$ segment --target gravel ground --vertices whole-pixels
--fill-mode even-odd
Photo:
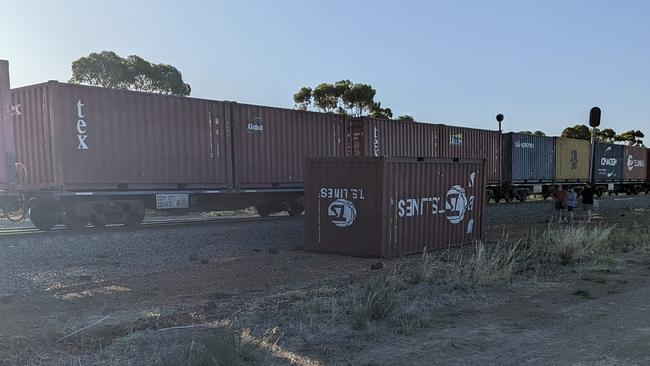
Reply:
[[[533,223],[543,223],[554,214],[553,202],[550,199],[546,201],[536,201],[521,203],[510,203],[488,204],[486,211],[487,226],[491,226],[507,224],[511,224],[516,222]],[[643,194],[638,196],[619,196],[603,197],[599,200],[600,212],[611,211],[622,209],[632,210],[633,209],[650,207],[650,195]],[[579,203],[576,212],[576,217],[580,218],[585,216]]]
[[[37,356],[62,346],[55,341],[91,323],[106,318],[100,325],[92,328],[110,339],[124,336],[121,330],[125,324],[136,322],[147,314],[194,314],[194,310],[216,300],[230,307],[261,297],[284,292],[326,279],[335,282],[361,278],[370,274],[369,266],[377,260],[305,253],[299,250],[303,245],[304,227],[302,218],[281,217],[253,222],[190,226],[149,228],[138,230],[85,230],[75,233],[68,232],[21,236],[0,236],[0,366],[6,354],[16,355],[15,340],[20,339],[25,348],[26,341]],[[505,223],[522,222],[524,229],[535,223],[542,223],[553,213],[552,202],[491,204],[486,207],[487,227],[494,233]],[[650,207],[650,195],[634,197],[609,197],[599,200],[604,222],[627,220],[625,212]],[[7,364],[51,364],[30,359],[12,360]],[[189,315],[177,322],[187,324],[198,321]],[[64,351],[78,354],[78,349]]]

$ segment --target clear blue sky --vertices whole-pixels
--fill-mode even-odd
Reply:
[[[526,1],[335,1],[54,1],[2,0],[3,19],[0,23],[0,58],[10,60],[13,87],[54,79],[64,81],[69,79],[71,61],[94,51],[113,50],[123,56],[136,53],[153,62],[169,63],[179,68],[193,89],[193,96],[292,108],[291,95],[301,86],[342,79],[370,83],[377,89],[377,99],[398,114],[411,114],[421,121],[464,125],[483,128],[496,128],[495,113],[505,113],[505,130],[540,129],[555,135],[568,123],[585,122],[590,106],[602,106],[604,126],[620,130],[643,128],[650,135],[650,1]]]

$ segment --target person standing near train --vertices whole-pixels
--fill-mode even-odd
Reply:
[[[569,219],[572,223],[574,220],[574,210],[576,206],[577,200],[577,194],[574,189],[573,187],[570,187],[567,194],[566,205],[569,218]]]
[[[554,206],[556,211],[557,221],[560,222],[564,220],[564,211],[566,203],[567,193],[564,189],[562,185],[557,185],[557,189],[553,193]]]
[[[592,218],[593,207],[594,201],[594,191],[591,184],[587,184],[581,192],[583,209],[587,214],[585,221],[586,223],[590,223]]]

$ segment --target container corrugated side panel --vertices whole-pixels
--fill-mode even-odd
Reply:
[[[306,157],[332,157],[345,155],[344,118],[338,115],[241,104],[233,104],[233,118],[232,122],[234,147],[234,165],[235,185],[243,189],[304,187],[304,166]]]
[[[221,103],[191,98],[56,83],[51,86],[55,100],[53,127],[56,131],[54,156],[61,168],[61,179],[67,190],[122,189],[226,188],[230,186],[229,167],[230,160],[229,143],[217,143],[216,136],[222,136],[225,128],[216,124],[215,119],[227,120],[226,110]],[[79,130],[78,119],[85,121],[85,127]],[[227,142],[228,138],[222,137],[222,141]]]
[[[591,145],[589,141],[584,140],[556,137],[555,141],[556,149],[555,159],[556,171],[556,181],[561,182],[586,182],[589,178],[589,160],[591,153]]]
[[[509,147],[512,159],[505,163],[511,166],[512,172],[509,180],[514,183],[547,182],[553,181],[555,168],[555,146],[553,137],[540,136],[509,133],[507,138],[510,139],[509,143]]]
[[[395,256],[420,253],[424,250],[440,249],[472,242],[481,238],[483,229],[483,212],[485,195],[484,162],[475,160],[454,162],[431,159],[420,162],[388,161],[384,166],[384,204],[386,208],[382,227],[387,239],[382,242],[382,256]]]
[[[379,119],[365,117],[351,121],[353,127],[352,146],[356,156],[364,156],[413,157],[437,157],[439,152],[437,146],[437,125],[424,123]]]
[[[644,181],[647,175],[647,151],[645,147],[628,146],[624,146],[623,150],[622,175],[624,181]]]
[[[501,177],[501,136],[499,131],[484,130],[461,127],[443,125],[439,125],[438,139],[438,143],[440,150],[439,157],[444,158],[475,158],[486,159],[487,163],[486,168],[486,180],[488,184],[499,184]]]
[[[597,143],[595,147],[595,180],[598,182],[618,182],[622,181],[622,168],[623,162],[622,160],[623,150],[621,145]]]
[[[57,163],[53,157],[53,152],[52,107],[51,83],[22,88],[12,90],[12,104],[17,109],[12,118],[16,145],[17,181],[19,189],[29,190],[52,189],[62,184],[57,180],[59,169]]]

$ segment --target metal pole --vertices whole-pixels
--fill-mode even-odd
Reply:
[[[591,127],[591,159],[589,159],[589,183],[592,187],[596,181],[596,127]]]

